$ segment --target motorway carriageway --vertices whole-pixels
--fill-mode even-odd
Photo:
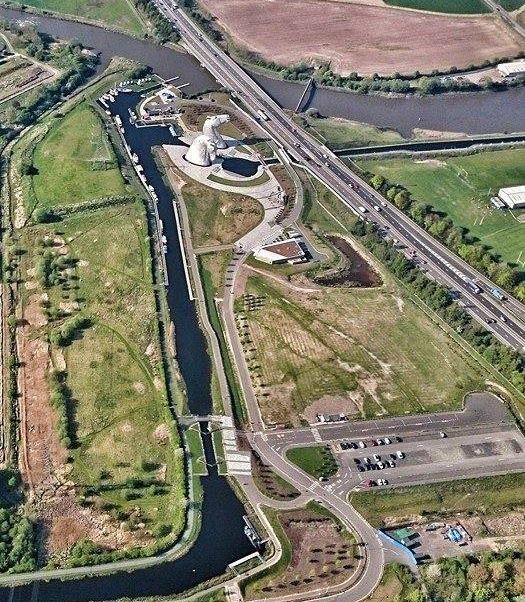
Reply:
[[[387,202],[328,150],[309,137],[306,133],[295,126],[286,115],[243,70],[200,32],[195,25],[182,11],[173,9],[177,5],[170,0],[157,0],[157,4],[178,27],[188,47],[217,78],[240,98],[255,113],[261,109],[269,116],[268,120],[259,120],[260,124],[283,145],[289,155],[309,170],[340,197],[344,204],[355,213],[359,214],[359,207],[363,205],[368,212],[375,213],[373,207]],[[472,293],[465,281],[477,279],[485,281],[478,273],[435,240],[394,206],[388,203],[384,209],[372,217],[365,217],[381,226],[390,228],[392,235],[409,245],[427,261],[430,274],[460,292],[467,309],[503,342],[520,351],[525,350],[525,326],[508,308],[516,312],[521,319],[525,318],[525,306],[514,300],[510,300],[507,305],[485,295]]]

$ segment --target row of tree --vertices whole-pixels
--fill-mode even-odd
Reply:
[[[427,587],[429,598],[434,602],[516,602],[525,598],[525,552],[522,548],[517,550],[508,550],[501,552],[486,552],[476,556],[465,556],[453,558],[442,558],[436,563],[423,570],[424,580]]]
[[[455,302],[449,289],[426,277],[422,271],[418,268],[389,242],[385,241],[380,235],[375,225],[358,220],[352,229],[352,233],[361,239],[364,245],[383,263],[389,267],[393,274],[407,285],[409,289],[421,299],[464,338],[501,374],[506,378],[521,392],[525,394],[525,357],[501,343],[488,331],[468,314],[465,309]]]
[[[371,186],[380,192],[400,209],[405,212],[417,223],[433,236],[452,250],[470,265],[484,274],[498,285],[520,300],[525,302],[525,273],[514,268],[503,262],[488,248],[480,243],[469,233],[467,229],[456,226],[448,216],[435,210],[428,204],[420,202],[414,199],[409,191],[403,187],[391,183],[382,176],[367,174]]]
[[[144,12],[148,19],[153,25],[157,39],[162,43],[170,41],[175,43],[179,41],[180,37],[178,33],[173,27],[172,23],[165,18],[154,3],[150,0],[134,0],[134,3],[137,8]]]

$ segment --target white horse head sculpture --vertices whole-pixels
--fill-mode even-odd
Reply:
[[[223,114],[224,115],[209,116],[207,117],[203,126],[203,134],[207,136],[211,141],[215,143],[217,149],[227,149],[227,144],[222,137],[217,128],[221,125],[230,121],[229,115]]]
[[[196,137],[190,146],[185,156],[187,161],[193,164],[204,167],[210,166],[216,158],[216,152],[217,148],[215,143],[208,136],[203,134]]]

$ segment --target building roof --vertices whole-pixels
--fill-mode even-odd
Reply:
[[[506,76],[514,74],[525,73],[525,60],[520,60],[504,63],[498,64],[497,68],[502,74]]]
[[[390,535],[399,541],[406,540],[418,535],[418,533],[413,529],[409,527],[404,527],[406,528],[401,528],[397,529],[390,533]]]
[[[271,244],[261,247],[255,251],[255,257],[263,259],[267,259],[270,261],[288,261],[304,257],[305,253],[296,240],[292,239],[288,239],[283,241]]]
[[[512,207],[525,205],[525,185],[513,187],[504,188],[500,189],[498,195],[508,206]]]

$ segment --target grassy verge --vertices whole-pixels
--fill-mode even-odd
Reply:
[[[215,429],[212,433],[212,438],[215,456],[218,466],[219,474],[226,475],[227,473],[227,468],[225,459],[225,455],[222,434],[219,429]]]
[[[237,187],[241,188],[245,187],[247,188],[261,185],[269,181],[269,175],[265,172],[255,178],[248,180],[236,180],[224,178],[211,174],[207,177],[210,181],[228,186]]]
[[[415,580],[414,576],[406,566],[393,563],[385,567],[381,581],[376,589],[370,597],[366,599],[366,602],[423,602],[425,599],[420,586]]]
[[[192,461],[192,466],[193,474],[199,476],[206,476],[208,472],[205,461],[205,455],[199,425],[197,425],[185,429],[185,436],[188,444],[190,456]]]
[[[335,459],[327,446],[313,446],[311,447],[300,447],[289,449],[286,453],[287,458],[308,474],[318,479],[323,479],[328,478],[337,473],[338,467]]]
[[[214,298],[219,284],[223,279],[222,274],[218,277],[217,272],[210,271],[208,262],[211,261],[212,254],[208,255],[199,256],[199,267],[206,303],[206,308],[210,322],[218,339],[223,364],[229,388],[235,415],[240,422],[244,422],[247,418],[246,410],[243,399],[241,390],[238,384],[233,365],[230,356],[224,333]],[[213,253],[213,258],[217,255]]]
[[[313,117],[301,118],[302,125],[311,133],[326,143],[329,148],[338,149],[352,147],[387,144],[401,143],[407,141],[398,132],[388,129],[382,129],[368,124],[356,122],[339,118],[328,117],[324,118]]]
[[[477,512],[483,514],[491,514],[516,507],[522,507],[525,503],[525,473],[489,477],[399,488],[374,492],[358,492],[349,494],[349,502],[373,525],[380,526],[386,518],[397,518],[412,515],[444,516],[466,512]]]

